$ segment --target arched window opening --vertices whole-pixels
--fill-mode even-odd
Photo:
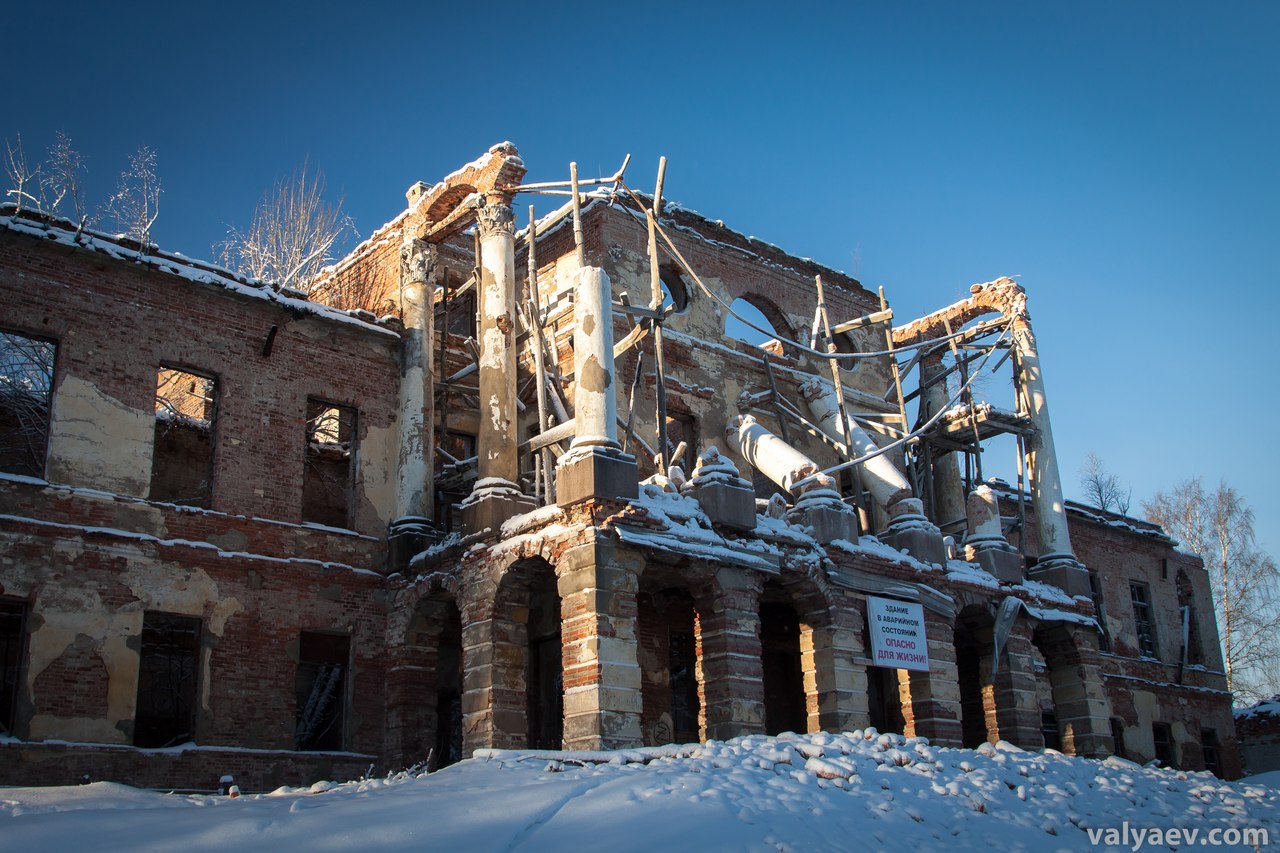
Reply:
[[[1179,569],[1176,579],[1176,584],[1181,622],[1182,654],[1182,663],[1190,665],[1203,665],[1204,657],[1195,598],[1194,588],[1185,570]]]
[[[690,290],[678,266],[674,264],[659,265],[660,282],[663,295],[662,310],[673,309],[673,313],[682,313],[688,308],[690,297]]]
[[[743,341],[753,346],[764,347],[773,341],[790,336],[780,313],[775,308],[760,301],[750,300],[746,297],[740,297],[730,304],[731,315],[726,318],[725,333],[726,337]],[[763,333],[747,325],[748,323],[765,331]]]

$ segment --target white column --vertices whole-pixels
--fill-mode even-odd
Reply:
[[[403,298],[404,328],[399,396],[399,449],[395,512],[395,520],[410,518],[431,518],[433,513],[434,396],[432,392],[432,291],[438,260],[435,248],[424,241],[410,237],[403,242],[401,252],[401,283]]]
[[[812,460],[764,428],[751,415],[742,415],[727,425],[726,433],[731,449],[775,483],[791,493],[794,483],[820,470]],[[823,477],[813,485],[831,486],[830,477]]]
[[[894,465],[888,454],[881,454],[862,464],[863,482],[881,507],[887,511],[890,506],[913,495],[911,487],[903,474]],[[802,385],[800,390],[815,418],[816,425],[828,436],[839,442],[844,442],[839,420],[839,405],[833,384],[815,378]],[[845,417],[851,445],[849,454],[855,458],[877,452],[880,446],[846,413]]]
[[[516,402],[516,304],[514,262],[514,215],[508,200],[491,198],[477,212],[481,251],[479,293],[480,337],[479,384],[480,414],[477,440],[478,452],[478,489],[500,485],[495,480],[514,485],[518,477]]]
[[[597,446],[619,448],[617,437],[616,392],[614,384],[612,297],[608,276],[601,268],[587,266],[578,271],[575,295],[575,332],[574,343],[575,389],[574,407],[576,435],[570,447]]]
[[[1042,372],[1034,336],[1024,304],[1013,316],[1011,326],[1019,363],[1019,385],[1023,410],[1031,419],[1037,431],[1026,442],[1026,461],[1036,519],[1041,562],[1054,558],[1075,559],[1068,531],[1062,483],[1057,461]]]

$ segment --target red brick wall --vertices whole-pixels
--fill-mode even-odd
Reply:
[[[214,456],[213,508],[226,512],[292,521],[300,521],[305,405],[308,396],[359,407],[361,432],[393,426],[398,392],[398,338],[345,323],[297,313],[269,300],[248,297],[82,249],[48,243],[27,235],[0,233],[0,303],[4,303],[4,327],[58,340],[55,386],[69,375],[77,375],[133,410],[153,411],[156,375],[162,364],[179,366],[216,376],[220,385]],[[366,500],[358,499],[355,528],[378,537],[385,533],[385,523]],[[278,327],[269,357],[262,352],[271,327]]]

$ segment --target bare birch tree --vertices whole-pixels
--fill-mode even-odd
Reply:
[[[38,194],[42,192],[40,164],[32,165],[28,163],[20,133],[14,142],[5,139],[5,171],[8,185],[5,194],[5,200],[16,205],[20,212],[24,207],[43,208],[42,200]]]
[[[1125,515],[1129,513],[1131,502],[1131,489],[1123,485],[1118,476],[1107,470],[1103,461],[1097,454],[1091,451],[1087,454],[1085,462],[1081,469],[1079,482],[1086,502],[1103,510]]]
[[[145,250],[151,243],[151,232],[159,212],[159,199],[161,192],[161,183],[157,173],[157,159],[154,150],[147,146],[141,146],[129,159],[129,165],[119,176],[117,189],[108,202],[107,212],[115,221],[120,232],[140,242]]]
[[[1221,482],[1214,492],[1206,492],[1199,478],[1180,483],[1167,493],[1160,492],[1142,506],[1146,515],[1180,541],[1183,548],[1201,556],[1209,573],[1228,686],[1236,695],[1237,701],[1263,699],[1280,691],[1273,664],[1280,651],[1280,609],[1277,605],[1277,595],[1280,591],[1280,571],[1272,557],[1257,548],[1254,532],[1254,512],[1236,490]]]
[[[70,215],[83,226],[89,220],[82,176],[87,170],[81,153],[72,146],[70,138],[59,130],[45,162],[40,180],[47,211],[54,214]],[[70,209],[65,209],[64,204]]]
[[[309,163],[305,162],[288,180],[280,180],[257,204],[249,230],[229,229],[227,240],[214,248],[224,265],[241,273],[268,283],[278,289],[288,287],[310,293],[317,272],[336,261],[346,237],[355,233],[353,221],[342,211],[343,201],[340,197],[334,205],[325,200],[325,179],[320,169],[309,173]]]

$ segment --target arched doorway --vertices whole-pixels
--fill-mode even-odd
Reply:
[[[957,617],[954,630],[954,644],[959,685],[962,745],[967,748],[974,748],[985,742],[998,740],[998,725],[996,715],[996,695],[992,678],[994,621],[986,610],[976,605],[964,609]]]
[[[704,689],[699,617],[693,596],[681,586],[664,586],[656,590],[648,587],[661,585],[646,578],[642,578],[637,604],[637,655],[641,668],[642,690],[641,734],[646,745],[696,742],[705,739]]]
[[[512,746],[539,749],[560,749],[563,741],[563,682],[560,599],[553,567],[545,560],[535,558],[517,562],[507,569],[499,583],[495,601],[494,624],[494,694],[493,698],[496,741]]]

